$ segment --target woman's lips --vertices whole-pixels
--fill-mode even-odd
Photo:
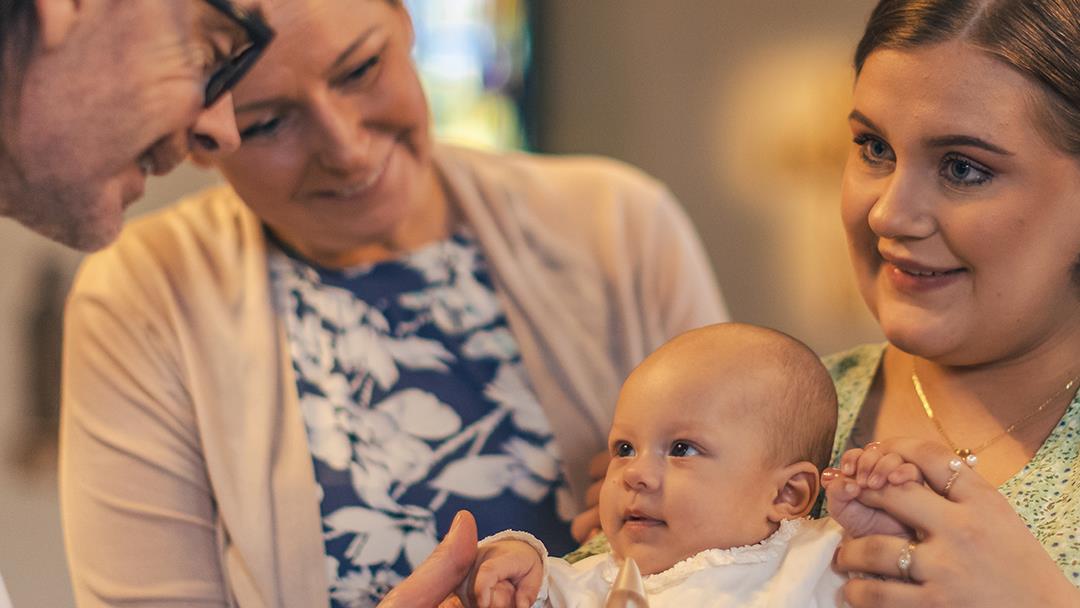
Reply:
[[[892,262],[885,261],[882,266],[883,271],[893,286],[902,291],[911,292],[923,292],[937,290],[951,285],[959,281],[968,272],[965,268],[943,269],[934,269],[905,266]]]
[[[389,166],[392,154],[387,154],[386,158],[363,178],[354,180],[344,185],[330,188],[317,189],[312,191],[313,197],[343,200],[361,197],[375,190],[379,185]]]

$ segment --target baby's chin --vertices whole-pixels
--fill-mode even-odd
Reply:
[[[654,548],[638,546],[630,550],[624,555],[617,551],[613,553],[620,564],[626,557],[633,558],[642,576],[646,576],[660,573],[670,569],[676,564],[695,555],[701,551],[696,551],[685,555],[679,554],[663,555]]]

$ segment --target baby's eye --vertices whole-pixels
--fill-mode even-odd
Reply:
[[[635,455],[634,447],[628,442],[624,441],[618,441],[613,444],[612,448],[612,452],[615,457],[622,458],[630,457]]]
[[[677,441],[672,444],[669,455],[675,457],[686,457],[700,454],[700,451],[694,446],[688,442],[684,441]]]

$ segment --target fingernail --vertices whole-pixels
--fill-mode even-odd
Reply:
[[[880,475],[874,474],[869,477],[868,482],[869,486],[876,489],[880,488],[880,486],[882,479]]]
[[[464,515],[464,510],[459,510],[456,514],[447,533],[448,535],[453,533],[459,525]]]
[[[821,478],[822,483],[827,483],[833,480],[839,476],[839,472],[837,469],[829,467],[822,471]]]
[[[844,493],[850,496],[854,496],[858,493],[858,489],[859,489],[857,484],[852,482],[847,482],[844,486]]]
[[[851,476],[854,472],[854,465],[850,463],[843,463],[842,468],[843,473],[847,476]]]

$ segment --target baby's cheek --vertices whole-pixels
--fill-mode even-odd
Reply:
[[[620,511],[621,507],[619,474],[609,471],[601,488],[599,500],[599,512],[602,530],[610,536],[620,527],[621,521]]]

